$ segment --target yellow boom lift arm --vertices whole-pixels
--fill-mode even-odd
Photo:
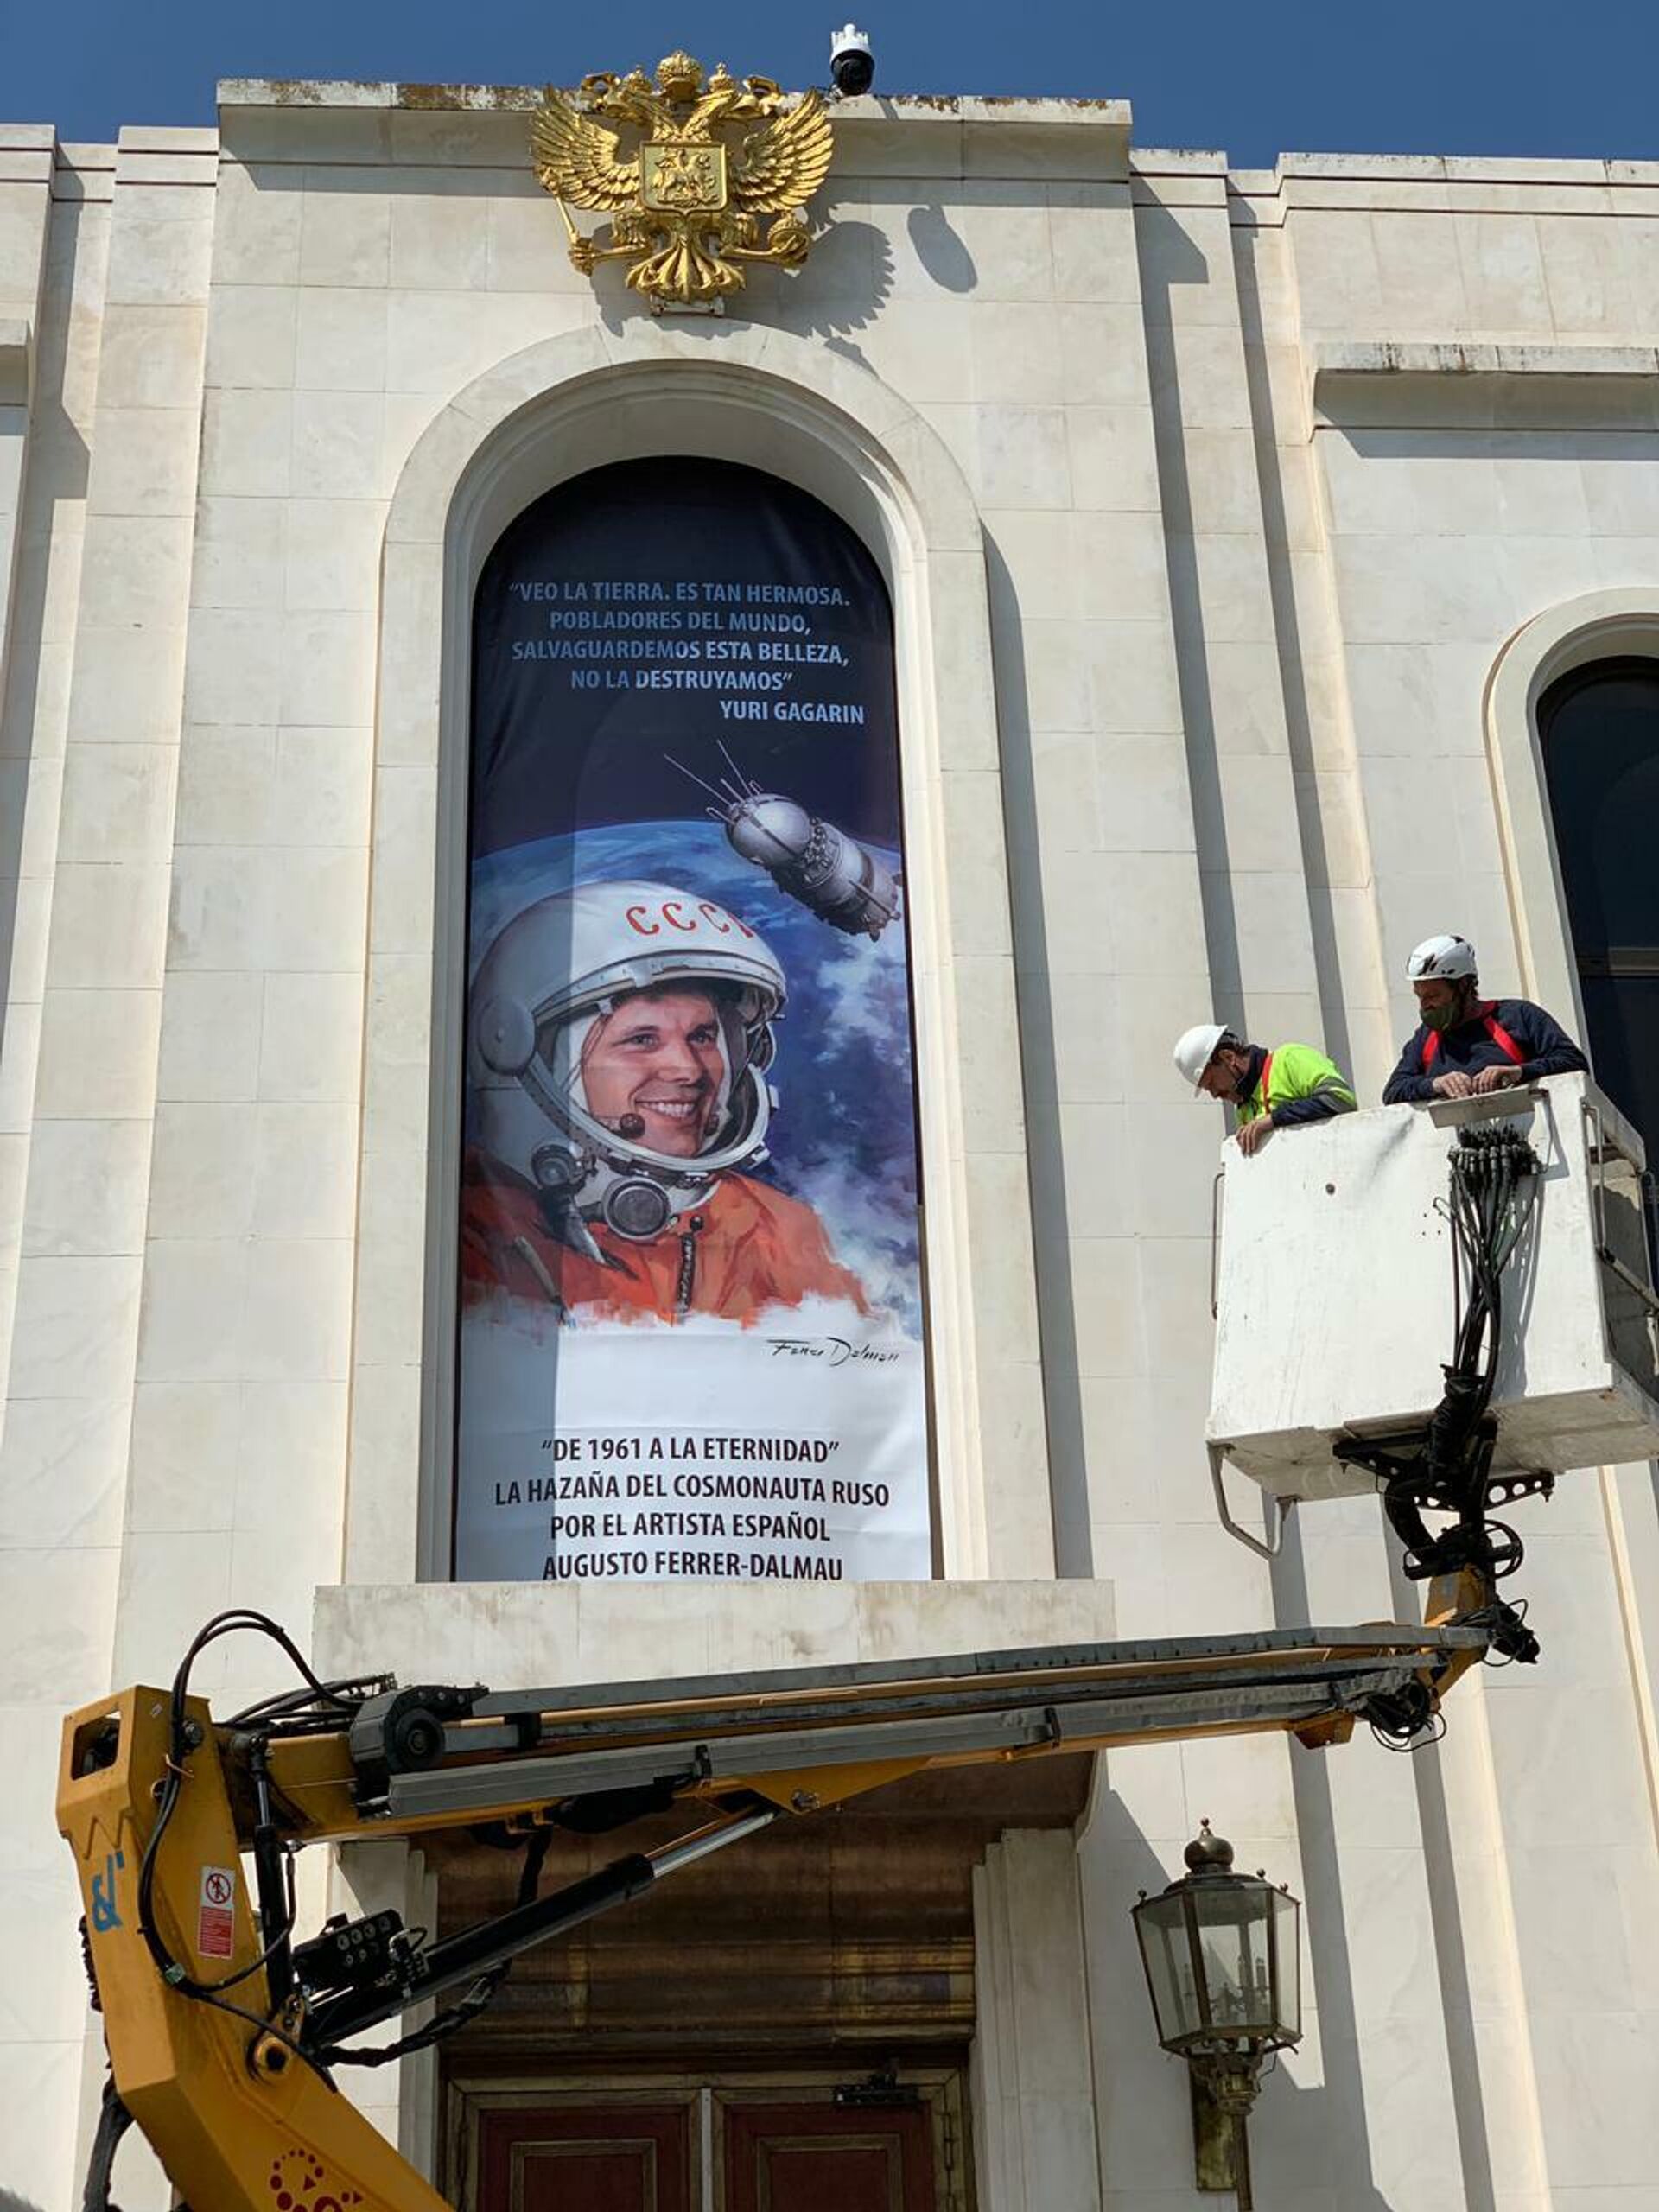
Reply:
[[[693,1680],[493,1693],[480,1688],[319,1681],[276,1624],[248,1611],[220,1615],[195,1638],[169,1690],[137,1687],[81,1709],[65,1724],[57,1816],[79,1863],[90,1968],[111,2067],[85,2202],[105,2207],[115,2145],[136,2124],[191,2212],[441,2212],[442,2201],[334,2086],[354,2038],[416,2006],[466,1993],[404,2043],[434,2042],[484,2005],[515,1955],[631,1899],[697,1858],[925,1770],[1225,1735],[1287,1732],[1314,1748],[1345,1740],[1359,1719],[1398,1742],[1421,1735],[1452,1681],[1506,1641],[1505,1611],[1478,1574],[1431,1586],[1427,1626],[1382,1625],[1007,1652]],[[505,1824],[524,1840],[519,1904],[501,1916],[435,1941],[386,1911],[296,1937],[292,1860],[303,1847]],[[240,1628],[274,1637],[303,1677],[301,1688],[218,1723],[188,1683],[205,1644]],[[553,1831],[617,1832],[682,1805],[689,1829],[663,1848],[629,1853],[569,1886],[538,1895],[540,1866]]]

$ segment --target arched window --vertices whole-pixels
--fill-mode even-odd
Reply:
[[[1573,670],[1549,687],[1539,702],[1538,724],[1586,1030],[1598,1081],[1642,1132],[1650,1163],[1659,1164],[1659,862],[1654,846],[1659,822],[1659,658],[1621,658],[1595,661]]]

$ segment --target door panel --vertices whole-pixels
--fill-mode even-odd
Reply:
[[[483,2113],[480,2122],[478,2212],[693,2212],[690,2111],[689,2105],[654,2106],[642,2103]]]
[[[828,2105],[724,2103],[726,2212],[935,2212],[931,2129],[925,2111],[844,2109]]]

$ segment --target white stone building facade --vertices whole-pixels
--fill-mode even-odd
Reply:
[[[0,129],[0,2189],[46,2212],[71,2204],[101,2067],[52,1805],[61,1713],[117,1682],[166,1680],[198,1621],[234,1600],[312,1634],[321,1661],[511,1684],[1115,1632],[1126,1637],[1391,1617],[1415,1604],[1370,1501],[1310,1510],[1271,1570],[1217,1528],[1203,1455],[1216,1114],[1182,1094],[1169,1045],[1211,1011],[1264,1040],[1323,1039],[1371,1103],[1413,1020],[1403,956],[1432,930],[1471,936],[1489,987],[1582,1015],[1535,726],[1544,689],[1589,661],[1659,657],[1659,165],[1287,156],[1272,173],[1135,146],[1124,105],[918,99],[846,103],[813,255],[795,277],[761,271],[724,319],[652,317],[610,271],[579,276],[525,154],[529,92],[235,83],[213,130],[126,130],[114,149]],[[448,1420],[469,592],[490,545],[530,499],[602,461],[671,452],[746,461],[811,490],[865,538],[893,591],[906,784],[944,1585],[829,1592],[459,1588],[433,1575],[450,1478]],[[1659,1516],[1645,1467],[1579,1475],[1529,1520],[1527,1586],[1548,1635],[1543,1665],[1460,1688],[1445,1744],[1408,1759],[1252,1743],[1113,1755],[1073,1832],[1006,1835],[976,1870],[962,2136],[979,2212],[1196,2205],[1183,2071],[1155,2049],[1126,1910],[1206,1815],[1306,1901],[1307,2037],[1264,2096],[1253,2132],[1258,2201],[1308,2212],[1648,2212],[1659,2193],[1659,1846],[1653,1628]],[[454,2084],[415,2069],[367,2091],[412,2156],[443,2176]],[[216,1697],[270,1686],[241,1660],[202,1677]]]

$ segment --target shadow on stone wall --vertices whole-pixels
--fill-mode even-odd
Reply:
[[[1065,1578],[1094,1574],[1077,1319],[1070,1258],[1068,1199],[1055,1058],[1054,969],[1050,957],[1021,613],[1014,582],[1002,554],[988,533],[985,546],[1010,894],[1016,953],[1016,985],[1057,1573]]]
[[[951,225],[941,202],[935,200],[911,209],[906,226],[910,240],[925,271],[941,289],[959,296],[972,294],[979,282],[976,267],[967,245]]]
[[[1368,2106],[1349,1945],[1350,1910],[1344,1901],[1341,1852],[1328,1756],[1291,1752],[1290,1770],[1304,1879],[1304,1939],[1318,2000],[1325,2082],[1319,2089],[1298,2088],[1297,2098],[1326,2100],[1325,2113],[1315,2111],[1318,2139],[1351,2145],[1351,2158],[1369,2157]],[[1475,2024],[1473,1991],[1463,1937],[1452,1866],[1450,1821],[1438,1756],[1432,1745],[1411,1754],[1432,1917],[1457,2139],[1456,2153],[1467,2212],[1495,2212],[1497,2199]],[[1282,1624],[1310,1619],[1311,1600],[1302,1553],[1300,1516],[1292,1516],[1272,1571],[1276,1618]],[[1392,1544],[1389,1549],[1396,1618],[1411,1619],[1420,1602],[1417,1588],[1407,1582]],[[1343,2196],[1362,2212],[1389,2206],[1367,2175],[1368,2196]]]
[[[96,223],[83,231],[83,205],[67,201],[54,203],[47,245],[48,266],[38,334],[28,468],[22,486],[20,543],[10,624],[11,647],[0,711],[9,732],[7,804],[0,807],[0,972],[11,975],[23,875],[22,850],[26,825],[39,835],[46,794],[29,785],[51,610],[48,598],[53,572],[64,560],[64,545],[51,543],[59,507],[74,508],[85,499],[91,464],[86,441],[63,404],[63,386],[69,367],[72,314],[87,312],[87,300],[73,295],[77,264],[86,256],[97,266]],[[20,1001],[38,996],[39,979],[32,975],[12,982]],[[43,760],[61,750],[61,731],[41,732],[48,741]],[[6,1007],[0,1003],[0,1034],[6,1020]]]
[[[755,324],[772,324],[796,334],[820,338],[831,348],[868,369],[871,366],[852,338],[876,321],[893,289],[894,265],[890,241],[879,226],[839,219],[815,234],[812,257],[798,291],[793,276],[764,264],[748,266],[747,289],[734,298],[728,315],[674,314],[671,318],[677,333],[716,343],[723,332]],[[628,289],[619,266],[612,264],[595,281],[594,298],[601,322],[614,334],[632,322],[654,319],[649,303]]]
[[[1137,207],[1135,226],[1178,682],[1198,856],[1202,906],[1215,1019],[1230,1022],[1246,1034],[1237,922],[1215,718],[1209,652],[1184,433],[1181,385],[1170,294],[1178,286],[1205,286],[1211,280],[1209,262],[1173,213],[1160,207]]]

